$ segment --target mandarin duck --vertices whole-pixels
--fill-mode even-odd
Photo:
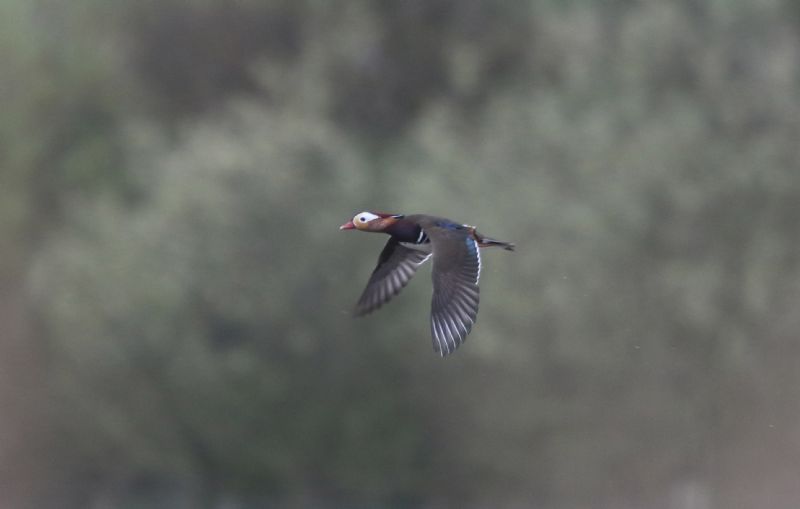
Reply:
[[[391,237],[380,254],[377,264],[355,308],[355,316],[362,316],[375,311],[401,291],[424,262],[433,256],[433,267],[432,271],[433,291],[430,322],[434,350],[443,357],[455,351],[469,333],[476,319],[479,305],[479,290],[478,283],[481,267],[480,248],[498,246],[510,251],[514,251],[514,244],[489,238],[478,233],[475,227],[455,222],[448,219],[426,215],[410,215],[363,212],[341,226],[340,230],[356,230],[387,233]]]

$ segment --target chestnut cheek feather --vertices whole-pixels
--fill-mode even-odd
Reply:
[[[376,220],[370,221],[369,226],[371,231],[381,232],[384,231],[397,221],[397,219],[391,217],[387,217]]]

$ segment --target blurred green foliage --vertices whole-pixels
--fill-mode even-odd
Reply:
[[[0,404],[0,505],[25,508],[116,507],[517,507],[780,508],[799,504],[800,380],[797,312],[800,301],[800,10],[788,0],[502,2],[438,0],[319,2],[315,1],[73,2],[7,0],[0,5],[0,96],[4,113],[0,120],[0,319]],[[363,209],[434,213],[480,226],[482,232],[518,243],[517,253],[485,253],[480,319],[467,344],[447,360],[433,356],[428,331],[429,274],[424,270],[392,305],[361,321],[348,314],[377,258],[383,238],[337,231],[337,225]]]

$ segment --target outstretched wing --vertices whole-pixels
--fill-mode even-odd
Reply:
[[[433,293],[431,315],[431,327],[434,350],[442,356],[450,354],[464,341],[476,319],[479,305],[479,290],[478,283],[481,265],[479,247],[469,230],[458,227],[452,227],[437,231],[428,231],[433,243],[434,264],[432,273],[433,283]]]
[[[379,257],[378,263],[371,276],[356,306],[355,316],[363,316],[379,308],[400,292],[416,272],[417,268],[432,255],[426,252],[406,247],[393,238],[390,238]]]

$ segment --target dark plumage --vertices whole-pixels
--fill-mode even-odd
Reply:
[[[379,308],[402,290],[422,263],[433,256],[433,293],[431,311],[431,329],[434,350],[442,356],[450,354],[464,341],[476,319],[479,305],[480,247],[499,246],[507,250],[514,250],[513,244],[481,236],[474,227],[457,223],[447,219],[425,215],[399,215],[362,212],[339,228],[388,233],[390,238],[380,255],[376,266],[356,306],[356,316],[365,315]]]

